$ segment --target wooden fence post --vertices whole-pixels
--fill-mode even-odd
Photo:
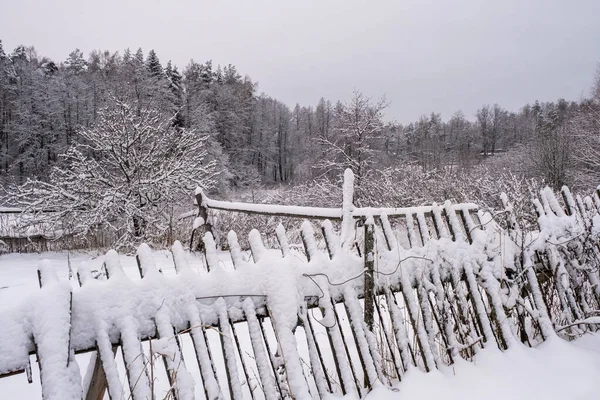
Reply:
[[[203,232],[210,232],[216,240],[212,225],[209,220],[208,212],[208,208],[203,204],[203,192],[197,188],[196,195],[196,200],[198,205],[199,211],[197,217],[202,218],[204,222],[203,226],[205,230]],[[198,235],[199,239],[198,244],[196,250],[204,250],[204,243],[202,239],[204,237],[203,233]],[[193,241],[196,231],[201,227],[198,227],[192,231],[192,237],[190,240],[190,250],[193,244]]]
[[[354,195],[354,175],[351,169],[345,169],[344,176],[342,198],[342,216],[340,239],[342,248],[346,249],[350,249],[352,246],[355,228],[353,215],[354,207],[353,201]]]
[[[372,216],[368,216],[364,224],[365,243],[364,248],[364,264],[365,268],[364,291],[364,318],[367,328],[371,331],[373,330],[374,316],[374,262],[375,258],[374,249],[374,221]]]

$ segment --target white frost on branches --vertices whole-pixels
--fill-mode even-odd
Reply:
[[[376,159],[377,152],[375,142],[381,138],[384,125],[383,118],[383,112],[388,104],[385,97],[374,102],[358,91],[354,91],[352,99],[346,104],[338,108],[338,123],[335,129],[335,134],[330,137],[320,137],[320,143],[327,150],[328,156],[318,162],[317,166],[325,171],[340,173],[348,167],[355,173],[359,192],[361,182],[367,178]]]
[[[80,129],[76,142],[62,156],[62,162],[52,171],[48,182],[28,179],[23,185],[6,188],[6,202],[23,208],[21,221],[23,225],[40,224],[49,225],[64,233],[85,236],[98,230],[114,234],[116,246],[128,245],[139,240],[149,241],[165,233],[173,216],[173,205],[186,201],[195,187],[209,188],[214,184],[215,162],[207,160],[206,142],[209,136],[201,136],[190,130],[174,127],[172,118],[166,117],[155,109],[144,108],[113,98],[112,103],[101,111],[97,122],[93,127]]]

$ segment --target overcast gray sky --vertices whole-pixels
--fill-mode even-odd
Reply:
[[[441,112],[445,120],[460,108],[470,118],[483,103],[498,103],[511,111],[529,102],[554,100],[561,97],[576,101],[589,90],[600,56],[600,0],[493,0],[422,1],[412,0],[382,1],[279,1],[117,0],[84,1],[80,0],[0,0],[0,36],[7,52],[22,44],[35,46],[39,54],[62,62],[73,49],[79,48],[87,54],[94,49],[118,50],[143,48],[145,54],[154,48],[164,66],[169,59],[181,68],[192,58],[200,62],[212,59],[214,64],[234,64],[242,74],[248,74],[260,84],[258,89],[292,106],[297,102],[304,105],[315,104],[321,96],[335,101],[348,99],[354,87],[375,98],[385,94],[391,103],[386,116],[399,122],[408,122],[432,111]]]

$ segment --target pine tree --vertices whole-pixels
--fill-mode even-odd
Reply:
[[[206,86],[208,86],[212,83],[213,79],[212,64],[212,60],[211,62],[210,60],[205,62],[205,64],[201,65],[200,68],[200,77]]]
[[[132,57],[131,52],[129,48],[128,48],[126,49],[125,49],[122,60],[124,64],[128,63],[130,62]]]
[[[169,83],[169,87],[174,93],[179,95],[182,90],[182,78],[177,68],[177,66],[173,67],[170,60],[165,68],[165,75]]]
[[[82,53],[78,48],[71,52],[65,62],[67,71],[74,74],[79,74],[87,69],[87,63],[84,58]]]
[[[148,56],[146,60],[146,66],[151,75],[157,78],[162,77],[163,75],[163,70],[159,60],[154,50],[151,50],[148,55]]]
[[[135,59],[139,64],[143,64],[144,62],[144,58],[142,48],[138,48],[135,55]]]
[[[215,79],[217,83],[222,84],[224,81],[223,73],[222,69],[220,65],[219,64],[215,73]]]
[[[183,95],[182,78],[176,66],[173,67],[170,60],[165,69],[165,75],[167,79],[170,90],[172,94],[173,112],[175,116],[173,122],[174,126],[182,127],[185,126],[184,116],[182,111],[183,103]]]

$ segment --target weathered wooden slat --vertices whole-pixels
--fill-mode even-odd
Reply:
[[[405,218],[408,238],[409,242],[409,246],[410,248],[414,247],[418,247],[422,245],[421,244],[417,239],[414,228],[414,220],[412,214],[407,214]]]
[[[268,357],[275,380],[278,393],[280,398],[284,398],[289,395],[289,390],[287,386],[287,383],[283,381],[281,375],[277,372],[278,361],[276,358],[275,354],[272,350],[266,335],[264,325],[265,317],[259,317],[258,319],[259,325],[265,346],[267,351]]]
[[[372,217],[368,217],[364,225],[364,306],[364,319],[367,329],[372,332],[374,323],[374,294],[375,290],[374,269],[375,262],[374,223]]]
[[[340,364],[343,378],[342,381],[346,389],[347,393],[356,393],[351,389],[354,387],[360,396],[364,396],[365,393],[357,375],[348,346],[348,341],[342,328],[336,307],[336,303],[330,300],[325,307],[325,310],[333,315],[335,323],[333,327],[327,329],[328,333],[332,335],[334,342],[341,342],[341,346],[337,343],[334,357],[338,358],[342,355],[338,360]],[[348,366],[348,368],[344,368],[344,365]],[[343,364],[345,359],[346,364]],[[347,372],[348,369],[350,373]]]
[[[204,254],[206,262],[207,272],[218,268],[218,258],[216,252],[216,244],[213,237],[212,233],[206,232],[203,239],[204,245]]]
[[[304,221],[302,224],[301,231],[300,231],[306,257],[309,262],[313,259],[318,256],[317,250],[317,246],[312,225],[309,221]]]
[[[398,244],[397,243],[397,239],[392,228],[386,213],[385,213],[380,216],[380,219],[382,230],[386,244],[387,250],[391,251],[396,249]]]
[[[418,230],[420,235],[421,240],[424,246],[431,238],[431,236],[427,225],[426,218],[423,212],[417,212],[416,214]]]
[[[162,356],[171,388],[173,399],[180,400],[194,399],[194,381],[185,364],[179,340],[171,324],[171,323],[165,307],[157,312],[155,320],[158,334],[161,339],[166,339],[169,343],[168,353]]]
[[[425,371],[428,372],[432,370],[436,366],[434,357],[430,347],[428,335],[424,325],[420,310],[415,299],[416,295],[413,291],[412,283],[405,273],[401,272],[401,290],[408,313],[411,324],[416,334],[417,342],[420,351],[421,357]]]
[[[136,327],[137,323],[133,317],[128,317],[119,322],[119,329],[121,332],[121,348],[131,393],[133,400],[140,400],[152,398],[152,385],[147,367],[150,361],[146,357],[143,351],[142,345]]]
[[[382,373],[381,364],[381,358],[376,344],[369,340],[369,336],[374,339],[372,331],[373,327],[369,327],[367,322],[360,313],[361,309],[359,301],[352,287],[346,287],[344,294],[344,302],[350,322],[350,325],[355,338],[356,345],[363,367],[363,373],[365,377],[365,386],[370,389],[377,379],[383,383],[389,383]]]
[[[250,245],[252,256],[254,263],[257,263],[266,255],[267,251],[263,243],[261,235],[259,231],[255,229],[252,229],[249,234],[248,237]]]
[[[436,339],[438,333],[434,325],[434,321],[429,300],[429,294],[422,281],[426,278],[425,273],[426,269],[423,269],[423,274],[419,277],[417,279],[415,290],[418,302],[418,306],[421,312],[421,317],[428,340],[428,345],[436,365],[439,363],[440,357],[437,350]]]
[[[378,316],[380,327],[380,333],[382,332],[386,343],[381,343],[382,346],[386,345],[391,355],[391,359],[397,379],[400,380],[404,372],[401,357],[397,351],[395,351],[393,344],[393,333],[390,331],[394,329],[386,324],[384,311],[383,311],[378,298],[375,302],[375,309]],[[383,357],[382,358],[382,364],[381,368],[383,371]],[[392,380],[394,376],[390,376],[390,380]]]
[[[386,301],[390,314],[391,321],[395,336],[397,345],[399,349],[401,357],[404,372],[408,371],[411,365],[416,367],[417,364],[414,353],[410,347],[406,329],[402,312],[399,308],[395,297],[390,289],[385,289],[385,295]]]
[[[166,340],[168,343],[168,354],[162,354],[162,356],[170,386],[170,391],[174,400],[185,400],[194,398],[194,381],[185,364],[179,340],[170,320],[169,313],[169,305],[162,304],[156,313],[155,318],[155,323],[159,340]],[[154,277],[160,277],[161,271],[157,269],[152,257],[148,246],[142,244],[138,250],[136,258],[141,278]],[[178,253],[181,249],[177,245],[175,252],[179,259],[177,264],[174,257],[174,263],[176,270],[185,271],[189,269],[183,259],[180,252]]]
[[[320,347],[316,338],[310,317],[306,308],[303,308],[302,312],[299,317],[306,333],[309,356],[311,366],[315,382],[318,392],[321,397],[325,397],[328,393],[332,393],[332,386],[324,362],[322,353]]]
[[[480,293],[475,275],[471,264],[467,264],[463,266],[467,285],[471,301],[474,307],[475,314],[472,316],[478,321],[486,343],[496,342],[501,349],[501,345],[498,342],[495,335],[482,298]]]
[[[333,259],[337,253],[341,250],[339,237],[335,234],[332,223],[328,219],[322,222],[321,228],[323,236],[326,246],[328,254],[330,259]]]
[[[455,359],[458,357],[458,342],[455,335],[449,303],[446,297],[446,295],[439,271],[437,268],[430,266],[429,273],[432,279],[432,282],[437,290],[435,291],[436,304],[432,304],[431,298],[429,299],[437,325],[442,334],[443,345],[445,346],[447,355],[449,360],[449,364],[453,364]]]
[[[109,384],[105,368],[109,371],[111,387],[108,392],[110,400],[118,398],[122,392],[122,387],[119,379],[115,379],[118,375],[114,358],[117,350],[117,346],[113,346],[107,336],[105,331],[98,332],[98,326],[103,324],[99,321],[96,321],[97,328],[96,351],[91,355],[87,373],[83,380],[84,384],[83,391],[85,400],[102,400]],[[82,263],[77,270],[77,278],[79,285],[83,287],[93,281],[89,265],[86,263]],[[100,349],[101,346],[106,346],[108,343],[108,348],[112,348],[112,356],[110,356],[110,352],[105,348]],[[88,384],[87,388],[84,383]],[[105,360],[103,363],[103,356]]]
[[[220,333],[220,337],[224,360],[230,395],[233,400],[243,400],[243,393],[238,371],[236,357],[233,342],[232,334],[227,311],[227,307],[225,302],[221,297],[215,304],[218,315],[218,325]]]
[[[276,384],[274,376],[272,374],[272,369],[269,365],[269,361],[266,352],[264,341],[265,340],[262,336],[257,316],[256,317],[255,306],[252,299],[248,298],[243,301],[243,307],[245,315],[247,319],[248,329],[254,356],[261,381],[264,394],[267,400],[274,400],[278,398]]]
[[[238,241],[237,234],[233,230],[228,233],[228,237],[229,251],[232,261],[234,268],[239,268],[243,263],[242,253],[241,248]]]
[[[94,363],[93,373],[89,387],[85,396],[85,400],[99,400],[103,399],[106,389],[108,389],[109,398],[112,400],[119,399],[123,393],[123,388],[119,376],[115,355],[117,350],[117,346],[113,346],[105,330],[97,331],[97,339],[96,341],[97,351]]]
[[[287,239],[286,232],[284,227],[281,223],[277,226],[276,230],[276,234],[278,242],[282,252],[282,255],[285,257],[291,254],[291,252],[289,244]]]
[[[201,376],[206,397],[210,399],[220,400],[224,399],[221,388],[218,383],[213,359],[207,340],[206,333],[201,321],[198,310],[195,305],[188,305],[187,316],[190,322],[190,334]]]
[[[486,340],[480,335],[479,320],[472,320],[470,317],[468,298],[463,289],[463,285],[467,285],[460,279],[461,272],[457,271],[455,273],[451,273],[446,284],[447,289],[445,291],[447,297],[451,303],[449,307],[456,325],[457,336],[457,340],[462,348],[463,358],[472,359],[475,352],[475,346],[483,347],[481,340]]]
[[[250,384],[250,377],[249,377],[247,364],[244,356],[236,330],[235,326],[230,319],[230,324],[231,330],[234,340],[235,345],[237,350],[242,367],[242,370],[244,374],[246,385],[250,393],[251,398],[254,400],[255,398],[254,390]]]

